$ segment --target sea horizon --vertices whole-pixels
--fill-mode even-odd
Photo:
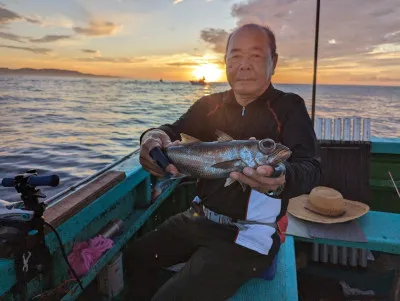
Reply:
[[[158,82],[162,79],[164,83],[190,83],[191,80],[195,80],[197,79],[177,80],[170,80],[163,78],[156,79],[136,78],[132,77],[118,76],[103,74],[90,74],[90,76],[78,76],[62,75],[24,74],[1,74],[0,72],[0,76],[15,77],[49,77],[60,78],[83,79],[88,78],[108,80],[112,79],[121,80],[126,80],[140,82]],[[316,87],[321,86],[343,86],[366,87],[393,87],[395,88],[400,87],[400,85],[392,85],[364,84],[363,83],[357,84],[333,83],[320,83],[316,82]],[[274,85],[294,85],[309,86],[314,84],[312,83],[300,83],[278,82],[274,82],[272,79],[271,83]],[[224,84],[228,85],[228,81],[205,81],[209,84]],[[76,71],[74,70],[64,70],[67,71]],[[0,68],[7,68],[5,67],[0,67]],[[33,69],[32,67],[27,69]],[[43,69],[49,69],[48,67]],[[35,70],[41,70],[40,68]],[[25,69],[23,68],[17,68],[20,69]],[[59,69],[53,69],[56,70],[61,70]]]

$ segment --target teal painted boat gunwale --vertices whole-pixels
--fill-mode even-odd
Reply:
[[[400,154],[400,138],[389,138],[373,137],[371,138],[372,146],[372,153],[376,153],[376,154],[380,153],[385,154]]]
[[[357,221],[363,231],[368,242],[355,242],[339,240],[325,239],[321,239],[317,238],[313,239],[295,236],[294,237],[296,241],[314,242],[323,244],[341,246],[354,248],[367,249],[373,251],[385,252],[397,255],[400,255],[400,233],[397,226],[400,225],[400,214],[394,213],[373,211],[369,211],[366,215],[360,217]]]
[[[384,212],[391,212],[400,213],[400,204],[398,196],[388,173],[391,172],[393,178],[396,186],[400,188],[400,138],[377,138],[373,137],[372,139],[370,162],[370,170],[369,183],[371,194],[371,198],[369,204],[372,210]]]
[[[62,239],[62,244],[67,244],[74,240],[77,235],[90,223],[95,219],[100,217],[108,209],[115,204],[115,200],[123,197],[136,186],[150,176],[145,170],[138,170],[137,172],[128,177],[101,196],[95,200],[88,206],[84,208],[65,222],[56,228]],[[46,243],[51,253],[60,248],[54,232],[51,232],[46,235]]]

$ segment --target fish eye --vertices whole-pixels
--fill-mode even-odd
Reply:
[[[264,139],[259,142],[259,144],[260,150],[265,153],[268,153],[274,151],[276,147],[276,143],[271,139]]]

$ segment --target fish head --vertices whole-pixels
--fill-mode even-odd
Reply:
[[[260,152],[256,160],[258,164],[263,165],[275,165],[283,162],[287,160],[291,155],[291,150],[287,147],[279,143],[277,143],[271,139],[267,138],[259,141],[258,144],[258,148]]]

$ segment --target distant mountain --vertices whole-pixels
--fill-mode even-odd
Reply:
[[[98,75],[82,73],[77,71],[70,70],[54,69],[40,69],[24,68],[18,69],[0,68],[0,75],[19,75],[42,76],[59,76],[82,77],[97,77],[110,78],[114,78],[117,76]]]

